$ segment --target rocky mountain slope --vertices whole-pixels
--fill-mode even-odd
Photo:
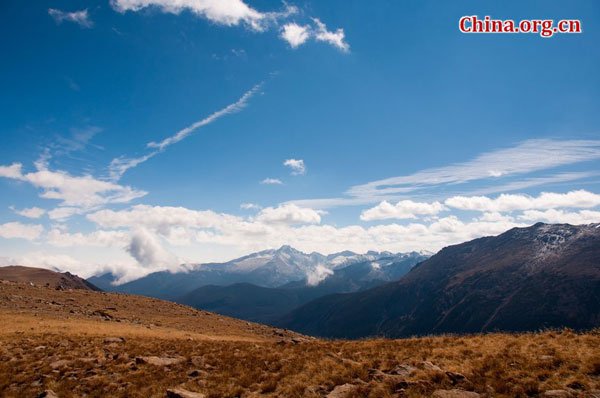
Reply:
[[[62,273],[57,272],[46,269],[20,266],[7,266],[5,267],[0,267],[0,280],[5,280],[15,282],[29,283],[34,285],[47,286],[60,289],[78,289],[99,291],[100,289],[91,283],[79,277],[68,272]]]
[[[414,265],[428,258],[416,253],[405,255],[398,255],[387,257],[380,257],[375,261],[364,261],[340,266],[331,274],[317,284],[312,285],[305,279],[289,283],[278,288],[269,288],[246,283],[235,284],[227,286],[220,286],[210,285],[201,287],[177,299],[176,301],[198,308],[238,318],[269,324],[278,318],[298,307],[314,299],[328,294],[359,291],[395,280],[406,274]]]
[[[350,337],[381,336],[396,337],[436,333],[465,333],[499,331],[528,331],[551,327],[592,328],[600,325],[600,224],[577,226],[563,224],[549,225],[539,223],[529,228],[514,228],[498,236],[482,238],[446,248],[415,267],[405,276],[398,281],[358,293],[331,295],[314,300],[278,320],[277,325],[313,335],[333,337]]]
[[[291,282],[305,280],[311,284],[316,284],[335,271],[355,263],[383,259],[387,261],[400,260],[410,257],[422,256],[418,253],[402,254],[394,254],[387,252],[369,252],[365,254],[357,254],[349,251],[328,255],[323,255],[319,253],[304,253],[288,246],[284,246],[276,250],[266,250],[224,263],[215,263],[191,265],[189,272],[174,273],[166,272],[157,272],[131,282],[116,286],[112,284],[117,278],[110,274],[89,278],[90,282],[106,291],[112,291],[174,300],[193,290],[203,286],[210,285],[225,286],[238,283],[248,283],[264,287],[278,287]]]

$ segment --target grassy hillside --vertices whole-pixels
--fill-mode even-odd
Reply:
[[[59,397],[166,397],[169,389],[178,388],[212,397],[328,397],[332,398],[449,396],[436,390],[461,390],[465,397],[513,397],[544,396],[545,391],[561,389],[577,397],[591,397],[600,386],[600,332],[577,333],[566,330],[527,334],[497,334],[466,336],[446,336],[393,340],[328,341],[307,338],[284,331],[220,316],[159,300],[133,296],[85,291],[64,291],[3,281],[0,285],[0,397],[33,397],[46,390],[52,390]]]

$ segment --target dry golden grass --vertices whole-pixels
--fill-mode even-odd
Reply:
[[[213,315],[207,317],[222,318],[212,329],[197,325],[181,325],[170,318],[187,313],[188,308],[163,302],[156,305],[173,306],[171,315],[162,314],[154,320],[149,309],[138,317],[142,323],[129,322],[125,316],[118,322],[95,316],[61,316],[61,311],[27,310],[27,306],[37,302],[21,298],[17,309],[1,303],[0,320],[0,397],[32,397],[46,389],[52,389],[60,397],[165,397],[167,388],[179,387],[203,393],[208,397],[326,397],[337,385],[353,384],[345,398],[429,397],[434,390],[459,388],[477,392],[483,397],[536,397],[549,390],[563,389],[576,397],[587,397],[600,387],[600,332],[578,334],[568,330],[526,334],[494,334],[470,336],[446,336],[393,340],[327,341],[308,339],[293,344],[291,334],[277,335],[271,328],[249,325],[258,332],[253,336],[248,334],[247,323]],[[181,362],[168,366],[158,366],[136,362],[134,358],[143,356],[181,357]],[[130,304],[120,303],[120,299],[131,301],[141,299],[129,296],[101,294],[91,299],[96,305],[104,302],[99,297],[110,297],[119,306],[116,312],[123,315]],[[16,293],[16,285],[0,285],[0,301]],[[41,291],[25,288],[19,290],[22,297],[38,297]],[[104,336],[122,336],[125,342],[105,341]],[[232,330],[220,329],[218,324],[231,322]],[[146,327],[159,322],[162,326]]]

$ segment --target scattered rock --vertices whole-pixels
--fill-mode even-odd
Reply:
[[[202,370],[196,369],[189,371],[187,375],[190,377],[206,377],[209,375],[208,372]]]
[[[37,398],[58,398],[58,396],[51,390],[47,390],[37,395]]]
[[[378,369],[369,369],[369,375],[371,379],[381,383],[386,383],[394,386],[395,389],[402,388],[406,388],[408,384],[406,381],[406,376],[403,375],[391,374],[386,373]]]
[[[445,372],[446,376],[451,380],[452,385],[459,386],[462,388],[469,390],[472,390],[474,386],[473,384],[467,377],[460,373],[456,372],[447,371]]]
[[[345,384],[336,386],[326,397],[327,398],[344,398],[348,397],[356,390],[357,386],[352,384],[347,383]]]
[[[480,396],[478,393],[467,391],[456,389],[451,390],[437,390],[432,394],[431,398],[479,398]]]
[[[51,363],[50,362],[50,367],[53,369],[57,369],[65,367],[71,364],[71,361],[67,360],[58,360]]]
[[[125,339],[121,337],[108,337],[104,339],[104,343],[124,343],[125,341]]]
[[[185,361],[185,358],[180,356],[176,357],[167,357],[147,356],[142,357],[136,357],[135,359],[137,364],[148,364],[156,366],[169,366],[179,364]]]
[[[165,392],[167,392],[167,397],[170,398],[205,398],[205,395],[200,393],[192,392],[179,388],[172,388],[174,389],[169,389]]]
[[[427,361],[423,361],[419,363],[416,366],[420,369],[431,371],[438,371],[442,372],[443,371],[439,366],[435,365],[431,362]]]
[[[571,393],[565,390],[547,390],[549,391],[545,391],[542,395],[542,397],[549,398],[569,398],[573,396]]]
[[[395,367],[389,371],[390,374],[404,377],[408,377],[416,368],[413,367],[407,364],[400,364]]]
[[[584,397],[587,398],[600,398],[600,390],[589,390]]]

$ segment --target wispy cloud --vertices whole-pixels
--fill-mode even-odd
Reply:
[[[242,203],[240,206],[241,209],[248,210],[258,210],[262,209],[262,206],[259,205],[254,203]]]
[[[126,171],[146,161],[165,150],[169,146],[181,141],[198,129],[214,122],[223,116],[239,112],[247,106],[249,99],[259,91],[264,83],[259,83],[246,92],[235,102],[201,120],[196,122],[159,142],[150,142],[146,144],[147,148],[152,148],[152,151],[144,155],[137,157],[127,157],[123,156],[112,160],[109,166],[109,179],[112,181],[118,181]]]
[[[422,170],[412,174],[382,179],[351,187],[345,192],[346,196],[327,198],[296,200],[290,202],[303,206],[319,208],[376,203],[385,200],[405,199],[407,195],[429,194],[441,188],[447,190],[456,189],[462,184],[478,181],[494,185],[487,188],[480,188],[482,193],[491,193],[525,188],[526,187],[586,178],[598,174],[594,172],[566,172],[544,177],[530,177],[517,181],[506,181],[506,179],[563,166],[600,159],[600,140],[570,140],[537,139],[526,141],[512,147],[484,153],[469,161],[436,168]]]
[[[91,140],[104,129],[97,126],[86,126],[84,127],[72,127],[70,130],[70,136],[58,136],[55,144],[51,145],[54,155],[63,155],[78,151],[84,150],[89,145]],[[96,148],[102,149],[100,146],[96,146]],[[49,152],[47,156],[51,156]]]
[[[264,180],[260,181],[260,184],[277,184],[279,185],[283,184],[281,180],[273,178],[265,178]]]
[[[426,186],[437,186],[446,184],[458,184],[478,180],[530,173],[559,166],[592,160],[600,159],[600,140],[564,140],[539,139],[526,141],[516,146],[482,154],[470,161],[444,167],[428,169],[409,175],[388,178],[353,187],[346,192],[353,196],[391,194],[404,192]]]
[[[199,128],[207,125],[226,115],[238,112],[245,108],[249,99],[261,88],[263,83],[261,83],[256,85],[235,102],[201,120],[196,122],[189,126],[179,131],[175,134],[159,142],[151,142],[147,144],[147,147],[152,148],[156,148],[162,151],[167,147],[182,140]]]
[[[114,158],[111,162],[109,166],[109,179],[112,181],[118,181],[127,170],[133,168],[142,163],[148,160],[160,152],[161,151],[153,151],[143,156],[131,158],[124,157]]]
[[[73,12],[69,12],[50,8],[47,13],[55,20],[58,25],[65,21],[71,22],[75,23],[84,28],[89,28],[93,27],[93,22],[90,18],[87,9],[82,10]]]

